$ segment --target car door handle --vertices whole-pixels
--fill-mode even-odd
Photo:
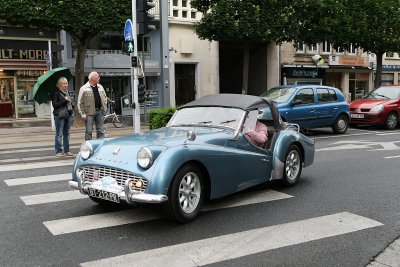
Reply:
[[[335,110],[336,110],[339,108],[337,107],[332,108]]]
[[[315,112],[315,109],[313,109],[309,112],[313,112],[311,113]]]

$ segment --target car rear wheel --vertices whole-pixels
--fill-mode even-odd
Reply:
[[[197,166],[192,164],[188,164],[179,169],[175,176],[168,193],[168,200],[165,205],[165,207],[167,214],[170,218],[179,222],[185,223],[195,219],[198,215],[202,206],[204,197],[203,196],[204,192],[203,185],[203,175],[201,169]]]
[[[398,124],[398,115],[396,113],[392,112],[390,112],[385,122],[385,127],[390,130],[392,130],[396,128]]]
[[[286,155],[284,166],[283,180],[282,181],[283,185],[287,186],[291,186],[297,183],[300,177],[302,169],[302,158],[300,150],[297,145],[291,145]]]
[[[332,128],[334,133],[337,134],[343,134],[347,131],[349,124],[349,119],[344,115],[338,115],[340,116],[336,119],[335,123]]]

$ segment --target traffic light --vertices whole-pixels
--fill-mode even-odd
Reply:
[[[142,84],[138,84],[138,102],[140,103],[144,103],[146,100],[146,90],[145,92],[146,86]]]
[[[130,54],[128,53],[133,53],[134,51],[134,42],[132,41],[123,41],[122,50],[124,52]]]
[[[59,52],[63,51],[64,50],[64,46],[59,44],[51,43],[52,63],[52,68],[58,68],[61,62],[61,58],[59,54]]]
[[[155,5],[152,0],[138,0],[136,1],[137,7],[137,16],[138,30],[137,34],[140,35],[144,35],[148,33],[149,32],[156,30],[156,26],[151,22],[155,20],[155,16],[149,13],[149,9],[150,10],[155,7]]]

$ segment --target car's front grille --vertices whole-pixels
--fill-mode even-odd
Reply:
[[[143,185],[139,188],[133,185],[134,188],[132,189],[142,192],[146,191],[147,184],[147,180],[141,176],[137,175],[133,173],[118,169],[109,167],[101,166],[95,166],[92,165],[88,166],[83,166],[79,168],[79,171],[83,171],[84,175],[83,180],[90,183],[94,182],[104,177],[109,176],[115,179],[120,186],[124,186],[127,179],[133,180],[134,185],[139,181],[141,181]]]

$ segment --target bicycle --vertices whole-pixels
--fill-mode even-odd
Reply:
[[[113,125],[117,128],[120,128],[124,126],[125,124],[124,120],[122,115],[117,115],[114,110],[114,112],[110,114],[104,116],[103,123],[106,128],[106,126],[107,122],[112,121]]]

